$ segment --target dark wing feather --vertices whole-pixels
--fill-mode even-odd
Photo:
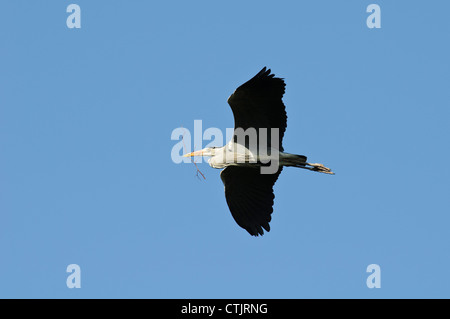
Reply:
[[[270,229],[269,224],[273,210],[274,199],[273,186],[281,173],[282,167],[274,174],[260,174],[260,167],[250,167],[230,166],[221,171],[220,175],[225,187],[225,195],[227,203],[234,219],[238,225],[245,229],[253,236],[263,235],[263,227],[268,233]]]
[[[274,74],[270,74],[271,70],[264,67],[257,75],[236,89],[236,91],[229,97],[228,102],[233,112],[235,121],[235,129],[240,127],[245,130],[253,126],[257,131],[261,128],[267,128],[270,136],[270,128],[279,128],[279,150],[283,152],[282,141],[287,123],[287,117],[282,98],[285,91],[285,84],[283,79],[274,77]],[[270,137],[267,142],[270,146]]]

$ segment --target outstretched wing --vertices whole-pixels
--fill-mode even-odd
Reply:
[[[283,79],[274,77],[274,74],[270,74],[271,70],[264,67],[260,72],[251,79],[236,89],[236,91],[229,97],[228,102],[233,112],[235,121],[235,129],[240,127],[246,130],[251,127],[255,128],[258,133],[260,128],[267,128],[269,137],[268,140],[268,146],[270,146],[270,128],[279,128],[279,150],[283,152],[282,141],[287,123],[287,117],[284,104],[282,100],[285,90],[285,84]]]
[[[238,225],[245,229],[253,236],[263,235],[263,227],[268,233],[270,229],[269,224],[273,210],[274,198],[273,187],[282,169],[281,166],[276,174],[261,174],[259,167],[228,166],[223,170],[220,175],[225,187],[225,195],[227,203],[234,219]]]

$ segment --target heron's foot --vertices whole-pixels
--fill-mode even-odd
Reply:
[[[332,172],[330,168],[325,167],[323,164],[317,163],[305,163],[310,166],[305,168],[313,171],[317,171],[317,172],[329,174],[333,175],[336,174]]]

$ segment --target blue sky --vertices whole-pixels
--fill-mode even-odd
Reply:
[[[0,297],[45,298],[450,298],[450,239],[449,158],[450,78],[449,1],[226,1],[59,1],[42,1],[2,1],[0,15]],[[265,66],[287,81],[284,100],[289,118],[284,143],[287,152],[307,155],[310,161],[324,163],[336,172],[335,177],[292,168],[284,170],[275,186],[276,197],[270,232],[256,239],[235,224],[226,204],[218,171],[204,163],[199,166],[207,180],[198,180],[193,164],[173,164],[169,153],[177,142],[170,139],[172,131],[179,126],[192,130],[195,119],[202,119],[204,129],[215,126],[224,130],[234,122],[226,100],[235,89]],[[81,29],[66,28],[66,7],[73,2],[81,7]],[[377,263],[381,268],[381,289],[371,289],[366,286],[366,266]],[[366,7],[373,2],[381,6],[381,29],[368,29]],[[66,266],[77,263],[81,269],[81,289],[68,289]]]

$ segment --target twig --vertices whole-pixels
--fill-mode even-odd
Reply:
[[[206,178],[203,173],[202,173],[198,167],[196,162],[194,161],[192,157],[190,159],[193,164],[195,165],[196,169],[197,170],[196,175],[199,180],[201,180],[199,176],[199,173],[203,178],[205,181],[206,179]],[[185,155],[186,153],[186,147],[184,141],[184,132],[182,136],[183,148]],[[195,150],[195,145],[194,147],[194,152]],[[181,126],[182,128],[184,127],[182,126]]]

